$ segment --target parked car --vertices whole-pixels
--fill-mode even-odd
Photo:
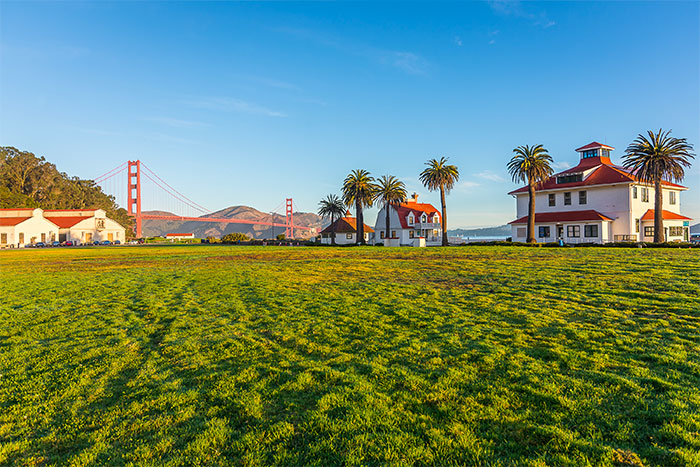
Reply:
[[[101,242],[101,245],[111,245],[112,243],[112,242],[108,240],[105,240]]]
[[[115,245],[119,245],[121,244],[120,240],[116,240],[112,243]]]
[[[100,245],[100,241],[96,240],[91,243],[94,245]]]
[[[51,244],[52,247],[57,247],[61,246],[61,243],[58,241],[53,241]]]
[[[691,234],[690,237],[690,242],[700,244],[700,234]]]
[[[37,243],[33,245],[38,248],[44,247],[47,245],[43,242],[37,242]]]
[[[63,245],[66,246],[72,246],[75,244],[71,241],[65,241]]]

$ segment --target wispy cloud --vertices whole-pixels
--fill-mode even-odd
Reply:
[[[275,88],[289,90],[300,91],[300,87],[295,84],[280,80],[269,78],[256,78],[257,81],[267,86]]]
[[[184,120],[175,118],[165,117],[143,117],[142,120],[167,126],[175,128],[193,128],[200,127],[209,126],[209,124],[201,122],[196,121]]]
[[[261,115],[271,117],[285,117],[288,115],[283,112],[271,109],[258,104],[231,97],[209,97],[189,100],[185,102],[194,107],[212,110],[227,111],[234,111],[256,115]]]
[[[496,173],[489,170],[487,170],[477,174],[477,176],[483,179],[484,179],[496,182],[502,182],[506,180],[500,175]]]
[[[481,185],[479,183],[471,181],[466,181],[456,184],[456,188],[460,190],[467,191],[471,190],[473,188],[478,187]]]
[[[400,70],[408,74],[426,74],[429,67],[429,62],[419,55],[410,51],[386,49],[373,46],[361,43],[353,43],[349,41],[326,36],[307,29],[283,27],[278,28],[274,28],[273,31],[280,33],[311,41],[318,44],[332,48],[351,55],[364,57],[376,63],[391,66]]]
[[[454,38],[454,42],[458,47],[462,47],[463,43],[461,38],[459,37],[461,36],[455,36]]]
[[[179,144],[198,144],[198,142],[190,139],[170,135],[162,133],[156,132],[151,135],[152,138],[157,140]]]
[[[544,28],[548,28],[556,25],[556,22],[547,17],[546,11],[533,12],[532,10],[525,8],[520,0],[489,0],[488,2],[493,11],[499,14],[527,19],[532,22],[533,25]]]
[[[559,162],[552,164],[552,167],[555,169],[564,170],[569,168],[573,166],[570,163],[562,161],[563,162]]]

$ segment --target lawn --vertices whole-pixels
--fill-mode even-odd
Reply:
[[[700,465],[700,250],[677,249],[547,248],[470,247],[438,249],[247,247],[209,246],[70,248],[0,252],[0,465],[533,465]]]

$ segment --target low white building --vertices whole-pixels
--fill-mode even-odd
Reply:
[[[654,186],[639,181],[630,171],[612,163],[610,157],[613,147],[594,142],[575,150],[580,154],[580,161],[577,166],[554,175],[536,189],[535,200],[535,230],[534,235],[538,242],[553,242],[561,240],[567,243],[599,243],[625,241],[653,241],[654,201]],[[665,180],[662,184],[663,194],[663,211],[664,227],[667,241],[688,241],[690,218],[680,214],[680,193],[688,188]],[[528,218],[528,187],[522,187],[509,193],[516,198],[516,219],[510,223],[513,241],[525,242]]]
[[[167,240],[169,240],[173,242],[181,240],[195,239],[194,233],[169,233],[165,236]]]
[[[46,243],[56,241],[59,235],[59,227],[45,218],[43,214],[44,210],[37,208],[29,208],[27,209],[0,209],[0,247],[6,248],[9,247],[20,248],[30,244],[34,244],[40,242]]]
[[[351,217],[349,211],[347,211],[346,216],[336,220],[330,225],[320,232],[321,240],[322,244],[332,244],[332,232],[335,231],[336,239],[336,244],[340,245],[355,244],[357,241],[357,221],[355,217]],[[374,230],[364,223],[364,237],[366,242],[371,243],[374,238]]]
[[[417,203],[418,195],[414,193],[410,199],[397,206],[390,206],[389,229],[390,235],[386,243],[390,245],[417,246],[421,244],[423,238],[426,246],[440,246],[442,241],[441,213],[432,205],[427,203]],[[382,207],[378,214],[374,229],[376,231],[375,238],[376,242],[384,242],[386,234],[386,207]]]
[[[105,216],[106,212],[102,209],[76,209],[74,210],[44,210],[44,217],[59,227],[59,241],[70,241],[84,243],[108,240],[112,242],[117,241],[124,242],[125,238],[125,228],[115,221]]]

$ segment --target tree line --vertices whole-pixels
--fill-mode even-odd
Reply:
[[[43,157],[38,157],[32,153],[8,146],[0,148],[0,208],[31,208],[54,209],[104,209],[109,217],[125,227],[128,236],[133,235],[133,221],[125,209],[118,206],[113,196],[107,194],[92,180],[84,180],[77,177],[72,177],[60,171]]]
[[[376,180],[368,171],[361,169],[352,170],[345,179],[342,188],[342,198],[334,194],[330,194],[319,203],[318,215],[331,219],[331,243],[336,244],[335,223],[336,218],[342,218],[346,211],[346,206],[354,206],[356,214],[356,244],[365,245],[363,210],[378,202],[385,210],[386,217],[385,230],[385,237],[390,238],[390,207],[395,207],[407,201],[407,193],[404,182],[391,175],[385,175]],[[427,167],[420,173],[419,178],[425,187],[430,191],[440,191],[441,206],[442,246],[448,246],[447,226],[446,197],[459,179],[459,171],[457,166],[448,163],[448,158],[442,157],[438,159],[432,159],[426,162]]]

